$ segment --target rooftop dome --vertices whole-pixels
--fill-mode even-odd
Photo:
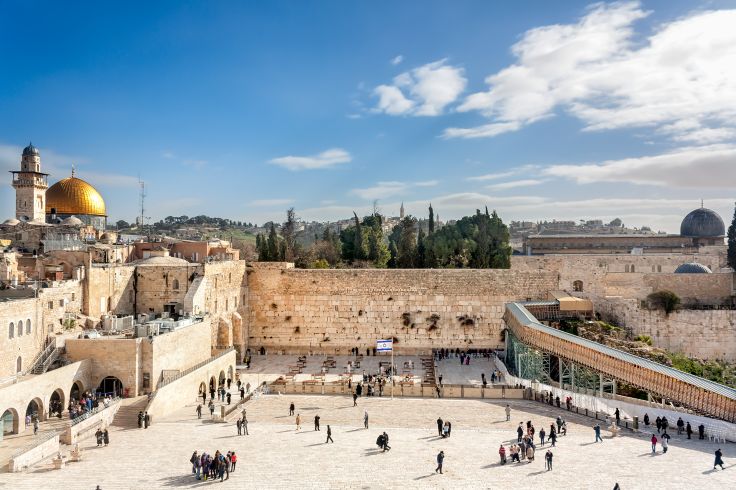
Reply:
[[[29,144],[28,146],[24,148],[22,155],[25,156],[39,156],[40,154],[38,149],[30,143]]]
[[[725,235],[725,226],[723,221],[717,213],[707,208],[701,207],[690,212],[682,221],[680,231],[680,235],[690,237],[720,237]]]
[[[712,271],[706,266],[702,264],[695,262],[691,262],[682,264],[676,268],[675,273],[711,273]]]
[[[106,216],[106,210],[104,201],[102,197],[95,188],[83,180],[73,176],[68,178],[63,179],[52,186],[46,192],[46,214],[51,214],[53,209],[56,214]]]
[[[154,256],[142,260],[136,261],[136,265],[141,266],[187,266],[191,264],[185,260],[180,258],[168,256]]]
[[[62,220],[60,224],[68,226],[82,226],[85,224],[80,219],[75,216],[71,216]]]
[[[4,225],[14,226],[20,223],[19,219],[11,218],[4,221],[3,224]]]

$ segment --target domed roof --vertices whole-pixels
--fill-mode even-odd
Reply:
[[[675,273],[712,273],[712,271],[706,266],[702,264],[695,262],[691,262],[682,264],[676,268]]]
[[[191,264],[185,260],[180,258],[168,256],[155,256],[137,261],[134,263],[139,266],[187,266]]]
[[[680,235],[690,237],[719,237],[725,235],[725,226],[723,221],[717,213],[707,208],[701,207],[690,212],[682,221],[680,231]]]
[[[4,225],[14,226],[20,223],[19,219],[11,218],[4,221],[3,224]]]
[[[104,201],[102,197],[95,188],[83,180],[73,176],[61,180],[49,188],[46,192],[46,213],[50,215],[53,208],[57,214],[106,216],[106,210]]]
[[[29,144],[28,146],[24,148],[22,155],[25,156],[39,156],[40,154],[38,149],[30,143]]]
[[[75,216],[71,216],[62,220],[60,224],[68,226],[82,226],[84,225],[83,221],[78,218]]]

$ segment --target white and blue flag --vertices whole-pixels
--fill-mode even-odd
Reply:
[[[392,351],[393,339],[384,339],[380,340],[376,340],[376,348],[377,352],[390,352]]]

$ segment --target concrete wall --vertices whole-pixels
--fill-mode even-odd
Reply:
[[[124,315],[133,313],[135,297],[134,278],[135,267],[128,265],[95,265],[88,266],[84,285],[84,296],[83,314],[97,318],[108,312]]]
[[[121,401],[117,400],[108,407],[101,410],[75,425],[70,425],[60,434],[60,442],[64,444],[73,445],[84,439],[93,435],[99,427],[102,431],[110,425],[121,405]]]
[[[152,342],[148,341],[143,342],[144,352],[144,372],[150,364],[150,371],[154,390],[160,381],[162,370],[176,370],[183,371],[197,364],[210,358],[212,354],[210,333],[211,329],[209,317],[200,322],[154,338]],[[148,358],[149,354],[151,360],[149,365]]]
[[[102,379],[108,376],[114,376],[122,382],[124,388],[129,389],[129,396],[138,396],[142,381],[142,353],[141,342],[148,340],[140,339],[101,338],[103,339],[67,339],[65,345],[67,358],[74,361],[87,360],[91,363],[91,375],[93,382],[91,388],[97,388]]]
[[[472,348],[501,347],[502,315],[506,301],[545,298],[547,291],[557,289],[558,274],[541,271],[518,272],[511,270],[305,270],[254,265],[248,279],[249,301],[249,347],[302,352],[310,351],[334,353],[347,353],[351,347],[374,348],[376,339],[396,337],[395,349],[402,353],[413,353],[451,345]]]
[[[34,464],[58,453],[60,446],[60,438],[58,433],[44,442],[16,456],[9,461],[8,470],[11,472],[20,472],[30,467]]]
[[[135,272],[136,278],[135,286],[136,292],[136,312],[162,314],[166,304],[178,304],[177,309],[182,308],[189,286],[195,275],[201,274],[202,266],[198,264],[185,264],[168,266],[162,265],[153,266],[149,265],[142,265],[137,267]]]
[[[220,373],[224,372],[226,377],[230,371],[235,372],[236,360],[236,353],[232,351],[224,355],[159,389],[147,407],[147,412],[153,417],[153,424],[158,419],[166,416],[180,409],[188,403],[196,401],[201,383],[208,387],[210,378],[219,379]]]

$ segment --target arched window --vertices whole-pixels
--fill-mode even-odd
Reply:
[[[632,263],[631,268],[631,272],[634,273],[635,271],[635,267]]]
[[[583,290],[583,283],[581,280],[577,280],[573,282],[573,291],[578,292],[582,292]]]
[[[32,330],[32,324],[30,319],[27,319],[26,322],[26,334],[31,334]]]
[[[14,323],[12,322],[10,322],[8,332],[8,338],[10,339],[14,338]]]
[[[630,267],[629,265],[625,265],[625,271],[626,273],[630,272]]]
[[[179,290],[180,285],[178,279],[174,279],[172,285],[173,283],[173,289],[175,290]]]
[[[17,336],[19,337],[23,335],[23,325],[24,325],[22,320],[19,320],[17,326]]]
[[[19,373],[22,371],[22,359],[20,356],[17,358],[16,365],[16,372]]]

